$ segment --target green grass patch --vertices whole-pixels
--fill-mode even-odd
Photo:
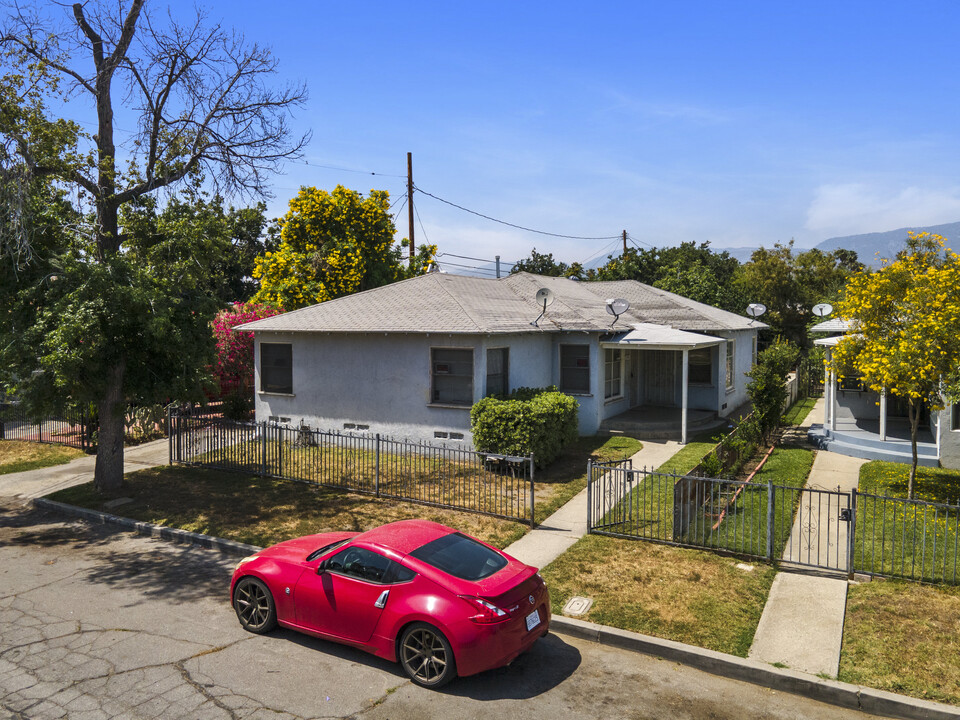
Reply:
[[[774,557],[780,557],[790,534],[801,488],[805,485],[813,462],[813,451],[803,448],[777,448],[751,482],[681,480],[686,486],[688,501],[682,504],[679,518],[676,518],[674,476],[656,473],[646,476],[625,498],[610,509],[595,526],[608,532],[727,550],[741,554],[765,556],[767,552],[768,481],[775,486],[774,533]]]
[[[68,463],[75,459],[86,456],[83,451],[71,447],[51,444],[11,440],[2,440],[0,444],[0,474],[6,474],[20,472],[59,465]]]
[[[694,469],[700,462],[719,442],[720,436],[716,430],[706,433],[702,433],[696,436],[669,459],[656,469],[657,472],[666,473],[674,473],[680,475],[688,473]]]
[[[528,528],[520,523],[479,515],[384,499],[332,489],[318,488],[301,483],[187,466],[167,466],[127,474],[119,491],[109,495],[98,494],[91,483],[59,491],[49,496],[54,500],[97,510],[105,510],[104,503],[116,497],[129,497],[134,501],[109,511],[134,519],[264,546],[306,534],[337,530],[363,531],[394,520],[423,518],[450,525],[499,547],[504,547],[524,535]]]
[[[782,421],[782,425],[802,425],[816,403],[817,398],[801,398],[792,405],[783,416]]]
[[[775,572],[771,567],[758,565],[751,571],[737,569],[738,560],[701,551],[677,548],[646,542],[589,535],[580,540],[567,552],[541,571],[550,589],[553,612],[558,615],[571,596],[585,596],[594,600],[586,620],[745,657],[752,642]]]
[[[939,587],[896,581],[883,581],[851,586],[848,593],[838,680],[854,683],[934,701],[960,705],[960,612],[960,589]]]
[[[914,502],[905,500],[910,466],[905,464],[873,461],[863,465],[860,472],[855,539],[855,569],[860,572],[955,584],[960,582],[960,509],[957,505],[960,494],[960,471],[918,466],[914,486]]]

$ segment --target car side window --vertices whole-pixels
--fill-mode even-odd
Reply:
[[[381,583],[391,562],[388,558],[363,548],[349,547],[329,558],[326,566],[327,570],[366,581],[370,582]]]

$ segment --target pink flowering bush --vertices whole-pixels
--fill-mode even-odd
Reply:
[[[216,343],[216,356],[213,372],[219,387],[225,415],[238,418],[245,418],[252,407],[254,368],[254,336],[252,332],[233,332],[232,327],[282,313],[269,305],[251,303],[236,303],[230,308],[219,311],[212,323],[212,327]]]

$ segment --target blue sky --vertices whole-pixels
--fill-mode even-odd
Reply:
[[[716,247],[771,244],[795,238],[802,247],[833,236],[960,220],[960,141],[957,32],[960,26],[960,2],[644,2],[614,3],[304,2],[239,0],[209,5],[209,14],[271,48],[280,60],[282,78],[307,81],[311,98],[294,120],[297,127],[314,133],[303,164],[292,164],[274,182],[270,214],[281,214],[300,184],[404,193],[407,151],[413,152],[415,184],[434,195],[513,223],[567,235],[612,237],[625,228],[642,246],[709,240]],[[520,259],[534,246],[566,261],[584,261],[611,248],[608,241],[549,238],[509,229],[415,194],[420,220],[415,233],[448,252],[483,258]],[[406,210],[398,217],[398,236],[406,235]],[[173,12],[193,6],[176,0]],[[348,170],[383,172],[379,178]]]

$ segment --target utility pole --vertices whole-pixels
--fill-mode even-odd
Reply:
[[[408,172],[407,179],[407,191],[408,195],[407,202],[408,207],[409,243],[409,265],[412,270],[414,263],[415,251],[414,228],[413,184],[412,163],[412,152],[407,152],[407,168]]]
[[[495,257],[496,267],[496,278],[499,279],[501,278],[500,259],[500,255],[496,255]]]
[[[624,229],[622,233],[623,245],[623,254],[625,255],[627,251],[627,231]]]

